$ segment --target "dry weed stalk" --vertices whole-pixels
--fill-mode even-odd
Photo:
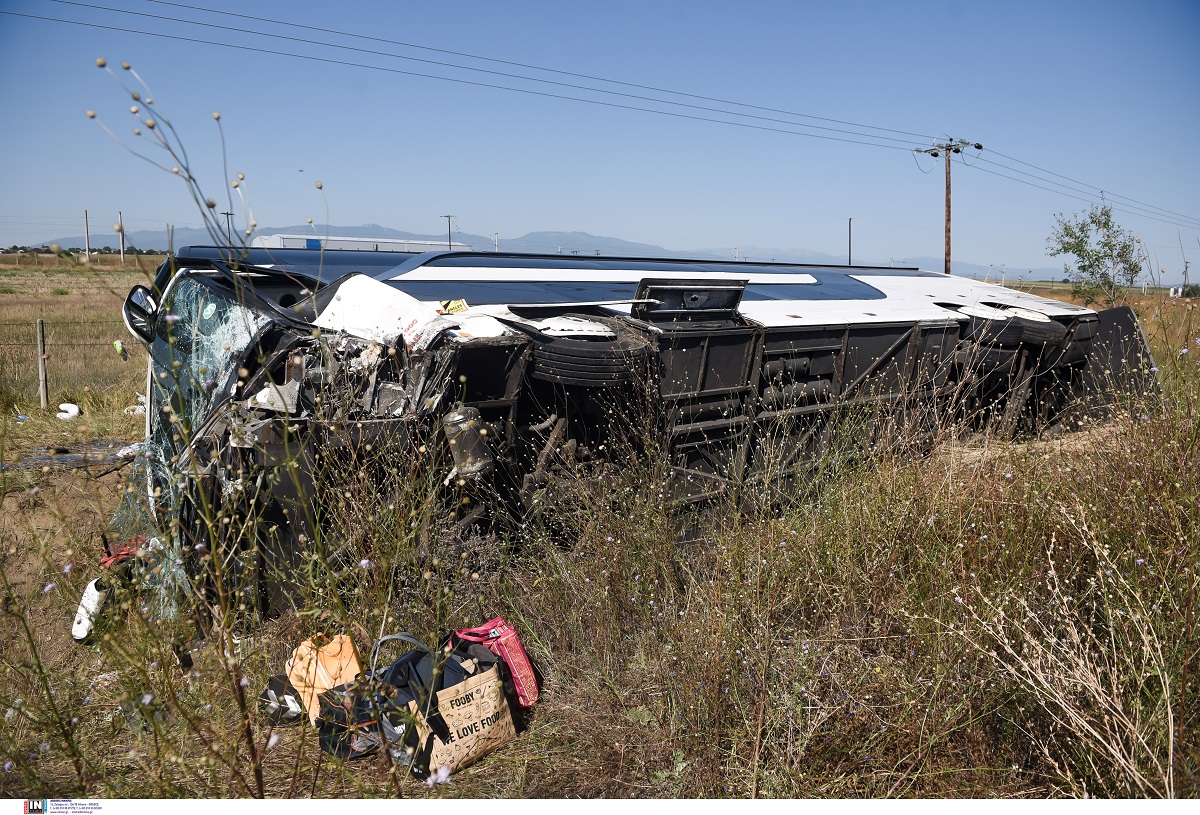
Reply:
[[[1095,538],[1081,509],[1064,514],[1093,560],[1094,573],[1083,582],[1083,568],[1069,568],[1064,576],[1055,561],[1056,535],[1052,535],[1046,550],[1045,596],[1041,601],[1027,597],[989,598],[980,587],[973,589],[979,605],[964,604],[975,629],[957,626],[954,631],[1022,688],[1049,717],[1053,729],[1048,737],[1030,733],[1047,762],[1058,770],[1073,795],[1089,797],[1088,777],[1107,794],[1175,798],[1173,757],[1175,725],[1168,666],[1160,636],[1151,623],[1153,617],[1136,586],[1109,560],[1108,549]],[[1006,605],[1016,605],[1017,613],[1006,612]]]

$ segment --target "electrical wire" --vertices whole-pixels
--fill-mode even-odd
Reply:
[[[933,172],[936,168],[936,164],[932,166],[929,170],[925,170],[921,169],[921,164],[917,156],[916,150],[912,154],[913,159],[917,167],[922,173],[927,175]]]
[[[963,166],[1050,192],[1093,204],[1097,203],[1095,195],[1084,189],[1041,177],[1031,173],[989,159],[981,153],[975,153],[974,162],[967,161],[967,153],[963,152],[960,157]],[[1114,210],[1134,215],[1167,224],[1191,229],[1200,228],[1200,219],[1193,219],[1152,205],[1136,206],[1136,202],[1131,204],[1122,203],[1118,206],[1113,206]],[[1036,184],[979,166],[981,162],[1049,184],[1063,188],[1058,190]],[[1106,194],[1104,190],[1074,180],[1053,172],[1042,170],[1052,175],[1066,179],[1082,187],[1100,190],[1102,202]],[[1003,156],[1021,164],[1040,169],[1019,160]],[[1061,190],[1066,190],[1086,196],[1072,195]],[[1004,155],[994,150],[989,150],[993,155]],[[1122,196],[1108,195],[1114,198],[1125,198]],[[1131,202],[1135,199],[1124,199]]]
[[[902,139],[819,125],[814,125],[777,118],[720,109],[707,106],[675,101],[510,73],[364,48],[249,29],[182,19],[69,0],[50,0],[57,3],[165,21],[286,41],[306,45],[422,63],[443,68],[449,68],[565,88],[725,115],[843,134],[896,142],[911,146],[912,139]],[[289,23],[278,23],[282,25],[294,25]],[[366,37],[360,39],[378,39]]]
[[[891,141],[912,144],[901,139],[735,111],[440,61],[309,39],[116,8],[73,0],[50,0],[61,4],[283,40],[307,45],[397,59],[640,101],[700,111],[722,117],[734,117],[789,126],[777,127],[541,91],[297,53],[107,25],[6,11],[2,14],[235,49],[410,76],[684,119],[840,142],[893,149],[912,149],[879,142]],[[325,33],[515,67],[730,106],[838,124],[861,129],[926,138],[930,137],[912,132],[857,123],[589,75],[349,32],[164,0],[146,0],[159,5]],[[989,153],[1078,186],[1073,187],[978,155],[975,164],[963,160],[963,165],[1038,189],[1095,204],[1095,189],[1102,195],[1123,201],[1120,210],[1164,223],[1189,228],[1200,228],[1200,219],[1123,196],[1004,154],[992,149]],[[977,166],[980,161],[1061,189],[1052,188]],[[866,141],[808,132],[818,130],[876,140]],[[924,175],[935,169],[923,170],[914,152],[915,163]]]
[[[1122,211],[1159,221],[1188,228],[1200,228],[1200,219],[1192,219],[1185,216],[1173,217],[1162,214],[1171,212],[1158,207],[1148,208],[1119,202]],[[1096,196],[1086,189],[1082,189],[1051,180],[1045,179],[1028,172],[980,157],[979,160],[1000,168],[1075,192],[1090,196],[1084,200],[1096,203]],[[1106,193],[1101,189],[1099,198],[1104,202]],[[1002,177],[1009,178],[998,173],[993,173]],[[976,165],[966,165],[972,167]],[[1086,187],[1091,185],[1082,185]]]
[[[1050,175],[1057,177],[1081,186],[1096,190],[1106,196],[1125,200],[1165,214],[1175,216],[1187,220],[1196,221],[1200,226],[1200,220],[1183,214],[1110,192],[1104,189],[1037,166],[991,149],[990,153]],[[1023,172],[1013,168],[1005,168],[1017,172]]]
[[[438,53],[446,54],[549,73],[673,95],[705,101],[826,122],[864,129],[877,130],[925,139],[933,139],[928,135],[858,123],[713,97],[606,78],[478,55],[355,33],[322,28],[293,22],[206,8],[167,0],[146,0],[157,4],[287,26],[307,30],[317,31]]]
[[[264,48],[257,46],[247,46],[183,36],[31,14],[0,10],[0,14],[91,28],[213,46],[234,50],[281,56],[315,62],[436,80],[477,87],[514,92],[534,96],[576,102],[688,120],[719,124],[755,130],[880,148],[906,151],[911,148],[767,126],[643,107],[507,86],[381,66]],[[860,133],[865,138],[883,138]],[[794,127],[815,127],[796,123]],[[739,114],[717,111],[729,115]]]
[[[972,164],[973,169],[1053,193],[1091,204],[1096,204],[1095,198],[1087,198],[1070,194],[1061,190],[1057,190],[991,170]],[[1125,205],[1111,207],[1114,211],[1128,213],[1166,224],[1187,228],[1195,228],[1193,225],[1166,219],[1131,210]]]

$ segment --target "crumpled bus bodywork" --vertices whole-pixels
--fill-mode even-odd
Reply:
[[[161,268],[152,288],[136,287],[124,307],[127,326],[149,349],[147,444],[148,484],[158,526],[187,552],[202,515],[211,523],[235,512],[255,512],[260,555],[285,575],[321,527],[321,490],[327,469],[378,466],[379,461],[429,476],[452,494],[451,517],[462,528],[528,512],[561,466],[607,460],[615,449],[653,446],[668,461],[673,499],[683,504],[706,502],[746,485],[785,483],[817,464],[849,421],[876,444],[901,437],[920,446],[953,421],[1005,432],[1070,424],[1112,408],[1106,393],[1114,377],[1133,389],[1156,388],[1143,336],[1128,309],[1104,313],[969,279],[912,269],[452,252],[409,253],[186,247]],[[263,606],[286,601],[286,580],[275,580]]]

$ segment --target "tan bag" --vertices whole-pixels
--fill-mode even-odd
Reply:
[[[499,664],[455,685],[436,692],[436,710],[429,711],[428,720],[415,701],[409,703],[409,709],[416,721],[419,748],[413,759],[413,769],[435,773],[443,766],[454,772],[469,766],[481,757],[516,738],[515,727],[504,691]]]
[[[361,672],[352,640],[348,635],[338,634],[317,646],[313,641],[322,642],[323,636],[307,639],[294,649],[292,657],[286,664],[286,672],[289,680],[296,689],[312,724],[316,723],[320,710],[319,695],[331,688],[348,683]]]

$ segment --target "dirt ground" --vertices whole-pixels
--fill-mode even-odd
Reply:
[[[112,464],[69,469],[51,467],[30,471],[6,471],[2,476],[5,491],[0,503],[0,562],[8,586],[7,603],[24,605],[30,631],[38,644],[39,657],[52,672],[86,673],[98,657],[89,647],[76,643],[71,636],[71,624],[84,585],[99,574],[100,540],[119,501],[123,484],[123,471],[111,472]],[[11,614],[0,619],[3,659],[14,659],[26,635]]]

